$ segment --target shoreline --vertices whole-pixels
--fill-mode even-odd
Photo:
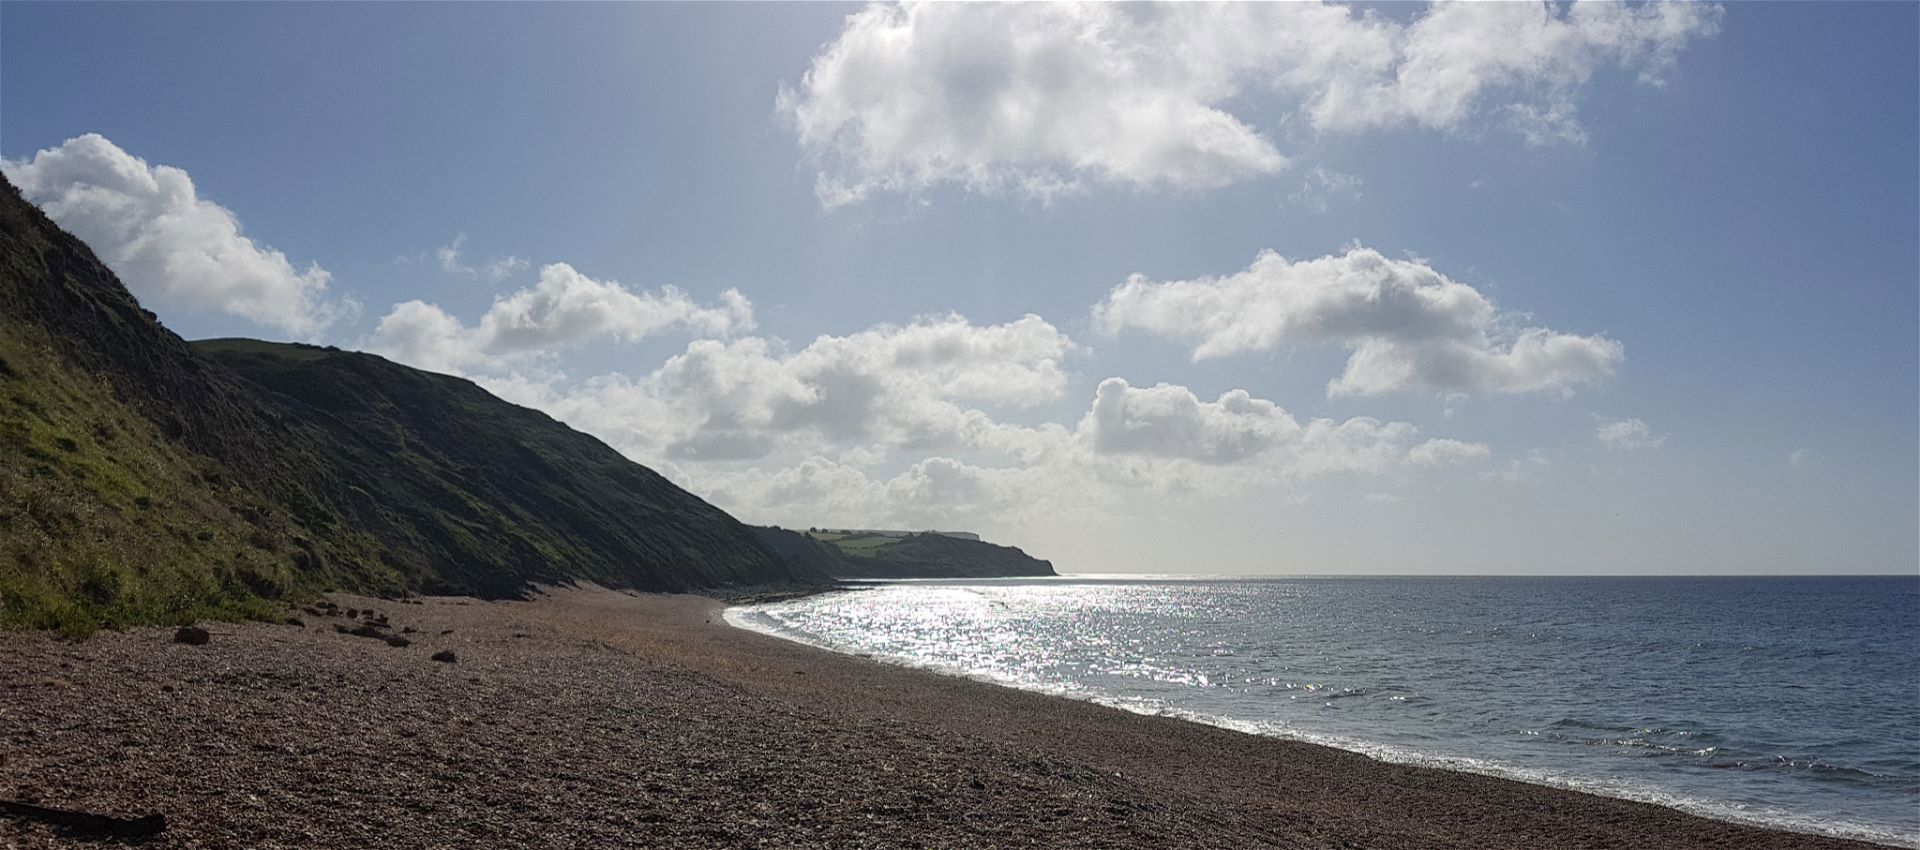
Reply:
[[[1700,801],[1657,789],[1612,789],[1579,784],[1579,780],[1515,768],[1496,762],[1465,757],[1433,755],[1379,742],[1273,731],[1256,722],[1186,710],[1155,710],[1091,691],[1026,687],[1019,683],[940,664],[917,662],[910,658],[837,648],[790,629],[758,623],[736,613],[792,599],[762,602],[729,603],[723,612],[726,622],[735,628],[829,653],[1025,693],[1101,706],[1144,716],[1180,721],[1266,739],[1326,748],[1360,755],[1381,763],[1418,767],[1516,782],[1580,794],[1657,806],[1683,814],[1738,825],[1811,836],[1866,842],[1878,846],[1920,848],[1920,834],[1910,838],[1884,836],[1867,827],[1826,830],[1815,826],[1740,815],[1713,801]],[[853,588],[834,588],[821,593],[841,592]]]
[[[339,606],[375,609],[413,641],[404,648],[335,631],[344,619],[306,616],[304,625],[211,624],[208,645],[174,644],[170,630],[109,633],[76,645],[35,633],[0,636],[0,799],[121,817],[164,814],[170,825],[149,847],[355,847],[375,842],[400,846],[1316,848],[1865,848],[1885,845],[1708,819],[1664,807],[1474,774],[1385,762],[1321,745],[1255,735],[875,662],[726,625],[721,600],[567,589],[525,603],[430,598],[417,605],[336,595]],[[63,847],[62,837],[43,823],[0,818],[0,846]],[[455,664],[428,659],[442,649],[458,653]]]

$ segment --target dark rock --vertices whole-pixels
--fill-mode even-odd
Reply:
[[[398,648],[410,645],[411,641],[406,638],[395,635],[385,637],[385,641],[390,646]]]
[[[287,625],[298,627],[304,627],[304,621],[297,617],[290,616],[285,618],[283,622]]]
[[[451,650],[442,650],[431,655],[431,660],[451,664],[457,662],[457,655]]]
[[[418,631],[415,627],[407,626],[402,628],[401,632],[404,634],[412,634]]]
[[[207,630],[192,626],[178,628],[174,636],[174,642],[197,646],[207,644],[210,640],[210,634]]]
[[[159,834],[166,829],[166,817],[161,814],[151,814],[136,818],[122,818],[72,810],[51,808],[18,801],[0,800],[0,812],[20,818],[40,821],[58,826],[77,833],[125,838],[144,838]]]
[[[381,628],[373,624],[363,624],[352,628],[346,633],[357,636],[380,639],[386,639],[388,636]]]

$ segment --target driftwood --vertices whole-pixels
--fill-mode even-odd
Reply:
[[[22,802],[0,800],[0,814],[41,821],[71,830],[99,835],[132,838],[156,835],[166,828],[166,816],[157,813],[131,819],[44,807]]]

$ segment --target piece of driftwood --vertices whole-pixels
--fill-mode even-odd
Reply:
[[[36,820],[77,831],[100,835],[131,838],[155,835],[166,829],[166,816],[157,813],[129,819],[40,806],[23,802],[0,800],[0,814]]]

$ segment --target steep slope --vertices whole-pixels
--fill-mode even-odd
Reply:
[[[373,355],[310,346],[241,340],[193,342],[193,348],[251,382],[264,400],[289,418],[316,427],[326,437],[314,443],[352,495],[354,515],[405,562],[428,568],[416,581],[425,586],[511,592],[527,582],[587,579],[616,586],[671,590],[796,580],[809,577],[778,561],[735,519],[598,441],[535,411],[503,402],[469,381],[400,366]]]
[[[497,400],[470,383],[401,367],[370,356],[270,344],[212,343],[205,356],[157,323],[83,243],[58,228],[0,177],[0,528],[0,625],[72,628],[263,611],[260,601],[304,588],[330,587],[384,593],[434,589],[511,596],[531,581],[595,580],[618,587],[670,590],[813,580],[779,560],[734,519],[593,440],[538,414]]]
[[[1049,561],[1033,558],[1017,548],[935,534],[918,534],[884,545],[848,550],[795,531],[774,527],[754,527],[762,542],[791,562],[803,565],[809,570],[839,578],[959,578],[1056,576]]]
[[[242,614],[262,610],[260,598],[287,593],[303,579],[325,584],[378,587],[378,576],[298,575],[295,557],[315,568],[312,538],[302,534],[284,506],[299,498],[275,499],[245,484],[230,465],[195,449],[230,433],[236,455],[261,452],[256,436],[273,426],[235,381],[207,371],[178,338],[160,328],[84,245],[59,230],[6,183],[0,195],[0,435],[0,623],[86,632],[101,625],[183,619],[199,614]],[[329,550],[364,548],[367,540],[340,533],[325,544]]]

